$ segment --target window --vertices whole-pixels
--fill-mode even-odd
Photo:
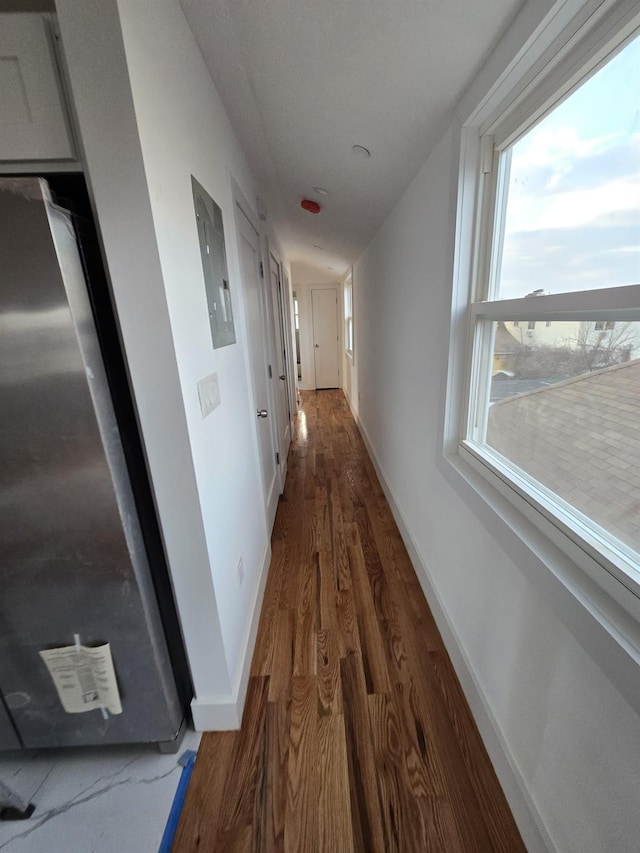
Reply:
[[[294,324],[296,332],[299,331],[299,302],[296,294],[294,291],[293,295],[294,317]]]
[[[346,354],[353,360],[353,348],[354,344],[353,337],[353,287],[352,274],[351,272],[345,280],[344,285],[344,345]]]
[[[481,246],[473,273],[476,295],[470,306],[473,342],[468,362],[468,388],[459,451],[478,470],[508,486],[514,503],[532,508],[607,571],[640,597],[640,276],[640,98],[636,81],[640,60],[640,38],[627,27],[624,42],[599,44],[585,66],[584,49],[580,75],[566,62],[566,80],[553,65],[558,83],[550,94],[548,79],[522,96],[516,125],[513,110],[495,119],[480,136],[483,173],[476,211]],[[548,93],[541,108],[541,91]]]
[[[294,320],[294,327],[296,351],[297,375],[298,380],[301,381],[302,377],[301,359],[300,336],[299,300],[296,291],[293,291],[292,296],[293,300]]]

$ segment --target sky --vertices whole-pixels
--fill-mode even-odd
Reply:
[[[640,283],[640,39],[639,35],[513,146],[502,267],[499,289],[499,298],[521,297],[538,288],[555,293]]]

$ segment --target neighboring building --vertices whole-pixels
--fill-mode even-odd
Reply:
[[[498,321],[496,329],[494,343],[493,370],[493,377],[500,373],[509,376],[513,376],[515,370],[517,354],[524,349],[524,344],[517,339],[517,336],[508,331],[504,322]]]
[[[640,323],[622,323],[613,321],[508,321],[504,324],[505,332],[512,337],[522,346],[539,346],[577,350],[582,348],[599,349],[614,354],[620,362],[640,356]]]
[[[640,323],[602,321],[498,321],[495,334],[490,399],[492,403],[516,395],[615,365],[626,363],[640,356]]]

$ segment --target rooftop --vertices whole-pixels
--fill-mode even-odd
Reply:
[[[544,485],[636,550],[640,550],[640,358],[498,401],[489,409],[487,443]]]

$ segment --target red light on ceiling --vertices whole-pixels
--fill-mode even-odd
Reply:
[[[301,207],[308,212],[313,214],[317,214],[322,210],[321,206],[318,202],[311,200],[307,199],[303,199],[300,203]]]

